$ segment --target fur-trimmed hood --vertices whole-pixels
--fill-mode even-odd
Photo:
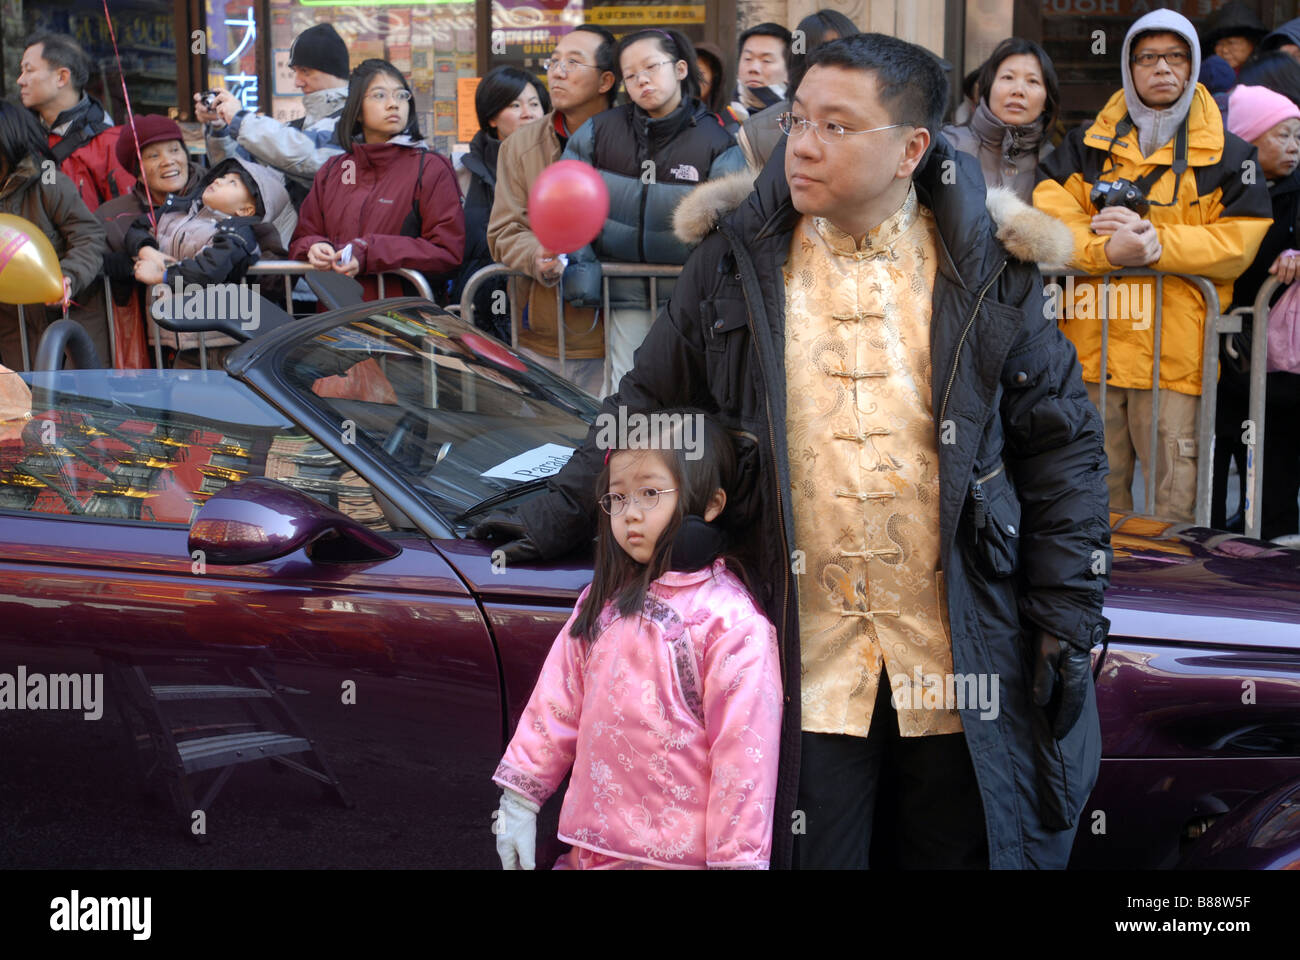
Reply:
[[[1046,272],[1049,268],[1062,269],[1073,258],[1073,237],[1068,227],[1058,219],[1025,203],[1010,188],[994,187],[987,190],[985,206],[996,228],[996,237],[1013,257],[1023,262],[1038,263]],[[676,207],[673,218],[674,233],[681,242],[690,245],[698,244],[715,228],[721,219],[740,207],[754,187],[757,172],[751,169],[742,171],[702,184],[686,196]]]

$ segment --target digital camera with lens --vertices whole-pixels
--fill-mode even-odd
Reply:
[[[214,102],[220,92],[216,90],[206,90],[200,96],[200,102],[205,109],[212,110]]]
[[[1107,207],[1124,207],[1134,211],[1140,216],[1146,217],[1150,205],[1140,186],[1129,180],[1120,178],[1112,181],[1098,181],[1093,187],[1090,193],[1090,201],[1094,208],[1099,211]]]

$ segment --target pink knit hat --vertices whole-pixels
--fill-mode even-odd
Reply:
[[[1289,98],[1268,88],[1257,86],[1236,86],[1229,95],[1227,121],[1229,131],[1249,142],[1254,140],[1282,121],[1300,118],[1300,108]]]

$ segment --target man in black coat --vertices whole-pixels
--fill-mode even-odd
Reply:
[[[937,136],[946,88],[938,62],[921,48],[887,36],[862,33],[814,51],[784,124],[790,134],[735,212],[704,216],[712,229],[688,261],[672,297],[605,411],[696,405],[716,415],[737,439],[741,477],[724,514],[781,639],[786,698],[773,843],[774,865],[866,867],[882,780],[903,783],[897,826],[898,859],[905,866],[1063,867],[1100,762],[1100,736],[1089,654],[1109,626],[1100,611],[1110,560],[1103,426],[1085,391],[1074,350],[1049,317],[1035,261],[1064,262],[1071,247],[1044,254],[1034,237],[1053,223],[1003,195],[1003,222],[995,235],[978,166]],[[794,534],[815,528],[822,511],[856,509],[869,533],[875,492],[828,490],[820,502],[796,504],[791,480],[816,483],[805,462],[810,454],[838,457],[837,442],[888,441],[900,423],[874,414],[870,370],[849,353],[830,360],[848,403],[863,413],[858,436],[831,434],[791,453],[787,433],[805,405],[787,350],[813,320],[835,330],[830,317],[810,315],[798,292],[823,282],[814,271],[788,273],[806,238],[831,236],[841,272],[899,256],[895,235],[920,224],[929,251],[915,277],[896,277],[883,311],[833,317],[864,323],[858,344],[897,344],[896,330],[919,319],[894,307],[925,291],[929,348],[895,381],[909,386],[933,460],[905,448],[863,473],[863,489],[895,460],[938,464],[933,493],[910,501],[929,521],[914,540],[932,539],[943,634],[932,617],[927,624],[952,677],[973,677],[997,687],[997,706],[992,711],[942,695],[934,706],[953,726],[904,730],[900,719],[924,725],[926,702],[895,700],[909,678],[864,671],[867,702],[854,690],[852,729],[805,723],[809,700],[807,651],[816,639],[801,631],[800,610],[826,594]],[[603,459],[594,431],[552,482],[547,496],[480,524],[474,536],[512,538],[507,559],[555,558],[589,541],[595,527],[592,489]],[[872,581],[891,576],[884,540],[853,551],[860,602],[844,614],[872,624],[845,646],[896,671],[909,638],[889,639],[890,612]]]

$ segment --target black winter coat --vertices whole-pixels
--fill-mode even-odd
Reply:
[[[464,260],[451,291],[451,302],[459,302],[465,283],[480,269],[494,262],[488,247],[486,232],[494,201],[497,163],[501,141],[481,129],[474,137],[462,164],[470,173],[470,182],[464,198],[465,238]],[[492,312],[494,293],[507,289],[505,279],[481,285],[474,304],[475,324],[506,342],[510,340],[510,314],[496,314]]]
[[[673,234],[672,213],[681,200],[705,181],[746,169],[745,158],[733,139],[700,101],[691,96],[665,117],[655,119],[631,102],[596,115],[580,126],[567,143],[563,158],[580,160],[597,168],[606,184],[610,203],[608,218],[594,242],[572,253],[564,277],[565,296],[572,302],[587,306],[601,306],[600,261],[663,264],[684,264],[691,250]],[[649,306],[648,284],[642,279],[619,279],[610,283],[611,306],[644,309]],[[674,282],[662,279],[657,285],[655,310],[667,302]]]
[[[1080,813],[1096,779],[1102,746],[1092,686],[1081,717],[1063,741],[1052,738],[1047,716],[1030,702],[1032,658],[1028,641],[1039,627],[1086,649],[1103,641],[1108,624],[1100,612],[1110,561],[1106,465],[1100,417],[1087,397],[1074,349],[1044,312],[1041,280],[1034,264],[1014,261],[995,237],[979,165],[941,137],[915,180],[920,201],[934,212],[941,239],[931,321],[932,399],[940,453],[940,555],[945,577],[955,672],[997,675],[1001,705],[996,719],[980,720],[978,710],[962,710],[962,720],[982,796],[992,868],[1064,867]],[[761,602],[779,630],[786,694],[772,865],[790,863],[800,744],[798,574],[792,573],[793,519],[785,492],[790,489],[784,365],[785,295],[782,270],[797,219],[784,174],[784,151],[776,151],[742,206],[704,240],[686,264],[671,302],[652,329],[617,394],[605,400],[604,412],[693,405],[715,414],[739,441],[740,479],[724,515],[742,541]],[[528,534],[548,558],[561,555],[590,538],[595,525],[592,489],[604,459],[593,428],[586,442],[552,481],[548,494],[520,509]],[[985,526],[975,530],[975,498],[986,502]]]

